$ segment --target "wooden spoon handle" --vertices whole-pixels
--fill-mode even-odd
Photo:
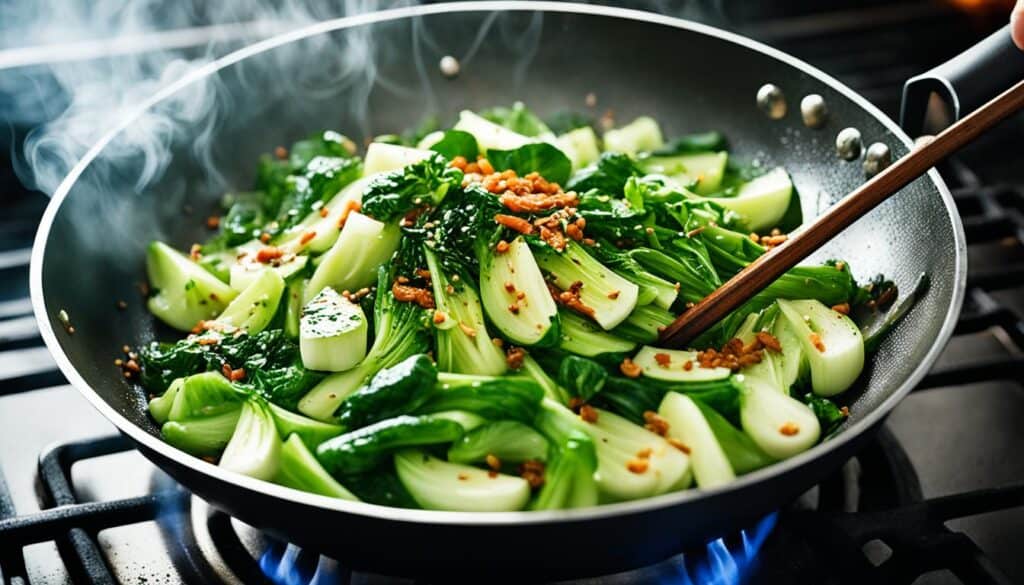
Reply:
[[[808,225],[791,236],[789,240],[762,255],[711,294],[676,318],[661,334],[661,345],[667,347],[683,347],[702,332],[726,316],[861,217],[932,167],[939,161],[962,147],[1003,119],[1024,107],[1024,79],[969,115],[954,124],[930,141],[916,148],[852,192]],[[1008,152],[1007,157],[1020,154]]]

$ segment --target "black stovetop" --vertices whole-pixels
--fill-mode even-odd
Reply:
[[[1024,560],[1020,555],[1024,526],[1024,428],[1017,420],[1024,411],[1024,179],[1019,156],[1024,120],[1017,118],[943,169],[964,220],[970,257],[967,300],[954,337],[931,374],[892,414],[877,438],[839,472],[789,506],[742,533],[643,570],[586,581],[605,584],[870,583],[964,584],[1024,582]],[[350,583],[389,583],[386,577],[350,573],[332,561],[271,540],[191,496],[141,456],[63,380],[41,342],[31,312],[27,287],[29,248],[46,196],[22,189],[6,164],[0,164],[0,485],[0,577],[3,583]],[[792,16],[766,21],[757,13],[729,14],[730,25],[808,60],[861,91],[890,114],[895,114],[901,80],[948,56],[985,32],[985,25],[924,4],[894,2],[838,19],[835,14]]]

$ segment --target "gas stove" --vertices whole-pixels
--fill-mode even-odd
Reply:
[[[1024,537],[1024,430],[1017,420],[1024,407],[1024,175],[1017,155],[1024,122],[1018,117],[941,169],[964,219],[970,263],[967,299],[952,342],[923,383],[894,412],[873,441],[834,475],[781,510],[738,533],[644,569],[582,581],[597,584],[656,583],[668,584],[846,583],[986,584],[1024,582],[1019,540]],[[276,540],[206,505],[149,463],[64,380],[41,342],[28,298],[29,247],[47,197],[21,188],[5,161],[0,161],[0,184],[5,190],[0,211],[0,576],[5,584],[94,583],[270,583],[281,584],[414,583],[418,581],[352,572],[330,559]],[[938,62],[984,35],[990,23],[929,3],[870,3],[872,9],[852,12],[792,10],[771,20],[750,6],[686,13],[755,37],[805,59],[848,83],[895,117],[901,80]]]

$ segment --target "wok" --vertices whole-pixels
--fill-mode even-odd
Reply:
[[[912,146],[902,129],[852,90],[803,62],[740,36],[677,19],[616,8],[544,2],[489,2],[428,5],[323,22],[255,44],[192,72],[119,122],[77,165],[55,193],[40,226],[31,264],[31,294],[43,336],[65,376],[150,459],[195,494],[230,514],[276,537],[323,552],[350,568],[399,575],[471,575],[473,580],[544,578],[610,573],[652,563],[730,532],[777,509],[842,465],[927,371],[952,332],[964,296],[966,257],[963,230],[949,192],[934,169],[847,230],[813,258],[844,257],[859,278],[882,272],[908,291],[922,272],[931,275],[931,288],[883,344],[854,389],[844,396],[852,415],[840,434],[799,456],[741,477],[730,485],[581,510],[504,513],[463,513],[398,509],[326,498],[231,473],[167,445],[147,413],[145,393],[125,380],[112,362],[123,345],[170,337],[147,313],[135,287],[144,275],[144,246],[157,237],[183,248],[205,236],[202,218],[215,212],[221,188],[210,176],[213,167],[227,185],[250,186],[257,156],[324,127],[367,136],[412,126],[430,111],[450,122],[459,110],[522,101],[542,114],[581,107],[590,92],[622,122],[647,113],[662,121],[667,135],[718,128],[730,138],[733,156],[789,169],[808,218],[865,180],[861,162],[846,162],[835,156],[835,133],[848,125],[859,129],[867,143],[883,141],[898,158]],[[221,109],[164,142],[170,161],[154,172],[152,153],[122,148],[138,138],[137,130],[181,96],[212,81],[217,89],[208,104]],[[755,105],[755,93],[767,81],[780,86],[790,102],[785,118],[771,121]],[[799,98],[815,92],[825,98],[830,115],[823,129],[809,129],[800,122]],[[941,90],[955,92],[956,77],[1010,43],[996,39],[966,58],[957,74],[938,82]],[[302,67],[325,72],[339,82],[308,89],[284,56],[302,54]],[[358,63],[347,54],[369,39],[373,73],[336,70],[335,62]],[[461,74],[451,81],[437,74],[437,61],[446,53],[462,58]],[[59,312],[65,311],[76,331],[69,335]],[[959,100],[961,114],[972,107],[973,98]],[[115,306],[121,298],[129,300],[127,311]],[[976,78],[971,92],[982,94]]]

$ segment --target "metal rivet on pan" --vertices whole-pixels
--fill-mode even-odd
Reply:
[[[862,141],[860,132],[855,128],[849,127],[842,130],[837,134],[836,141],[836,151],[838,156],[843,159],[849,161],[855,160],[860,156],[862,147]]]
[[[459,61],[452,56],[448,55],[442,57],[439,63],[439,67],[442,74],[443,75],[448,78],[454,78],[459,75],[461,67]]]
[[[805,125],[811,128],[819,128],[825,124],[828,116],[828,110],[824,98],[818,94],[809,94],[801,100],[800,107],[802,118]]]
[[[769,83],[762,86],[757,92],[756,101],[759,108],[770,118],[775,120],[780,119],[785,115],[787,107],[785,97],[781,89],[773,84]]]
[[[891,152],[889,148],[885,143],[877,142],[870,145],[866,151],[865,158],[863,165],[865,173],[870,177],[876,174],[888,166],[892,161]]]

